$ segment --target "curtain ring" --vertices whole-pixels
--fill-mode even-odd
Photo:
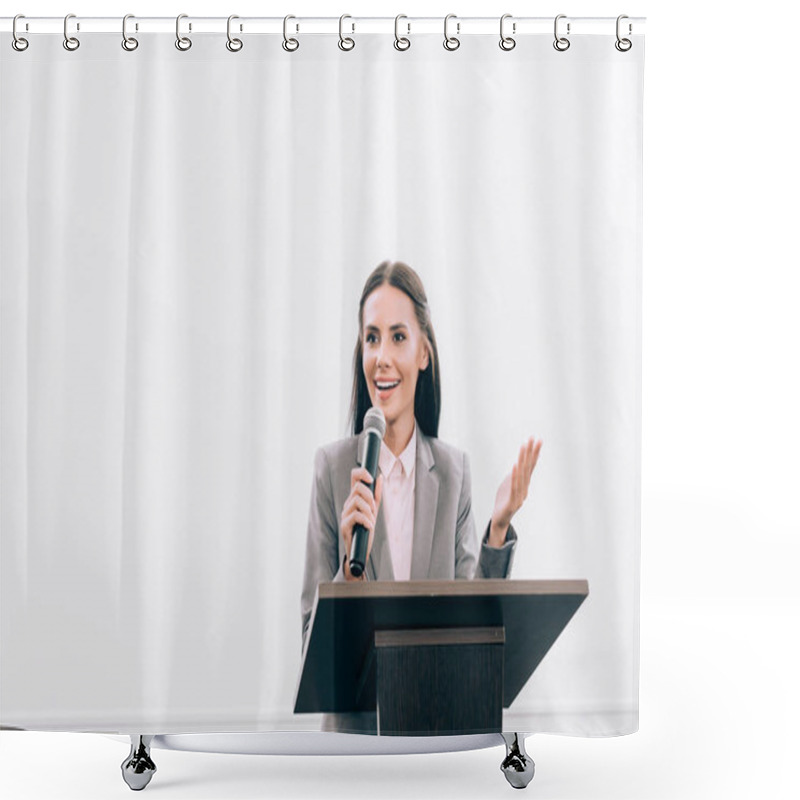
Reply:
[[[231,52],[237,52],[241,50],[243,46],[243,43],[241,39],[231,37],[231,21],[240,18],[236,15],[232,15],[228,17],[227,26],[227,38],[226,47]]]
[[[186,51],[192,47],[192,40],[188,37],[182,36],[180,32],[180,23],[181,19],[188,18],[188,14],[179,14],[176,19],[176,38],[175,47],[181,51]]]
[[[282,44],[283,49],[288,52],[292,52],[298,49],[299,45],[299,41],[295,38],[288,38],[287,36],[288,20],[297,18],[292,15],[288,15],[284,18],[283,29],[283,36],[284,40]]]
[[[13,37],[12,42],[12,46],[14,50],[21,52],[27,49],[29,45],[28,40],[18,35],[17,30],[17,20],[25,18],[24,15],[18,14],[13,18],[12,29],[12,33]]]
[[[395,17],[395,38],[394,47],[399,51],[406,51],[411,45],[410,39],[406,37],[399,37],[399,19],[407,19],[406,15],[402,14]],[[410,23],[407,23],[408,30],[408,34],[410,34]]]
[[[138,47],[139,43],[137,39],[133,37],[129,37],[127,34],[127,20],[135,17],[131,14],[128,14],[123,17],[122,26],[122,41],[121,45],[123,49],[130,52],[136,50]]]
[[[80,45],[80,41],[75,37],[68,36],[68,20],[77,16],[74,14],[67,14],[64,19],[64,38],[63,47],[69,51],[75,51]]]
[[[445,17],[444,24],[444,38],[443,47],[449,51],[456,51],[460,46],[460,40],[456,37],[452,37],[448,36],[448,23],[450,19],[456,18],[456,14],[449,14]],[[460,24],[457,23],[457,34],[460,29]]]
[[[504,14],[500,20],[500,39],[499,46],[502,50],[507,51],[513,50],[516,45],[515,38],[504,36],[504,21],[507,19],[512,18],[512,14]],[[514,33],[515,31],[515,24],[514,26]]]
[[[339,40],[338,45],[341,50],[348,51],[352,50],[355,46],[355,42],[353,38],[349,37],[343,37],[343,21],[346,19],[353,19],[349,14],[343,14],[339,20]],[[356,24],[352,23],[352,31],[354,34]]]
[[[553,45],[555,49],[561,52],[565,51],[570,48],[570,43],[569,39],[559,36],[558,29],[558,23],[560,19],[565,19],[568,17],[564,14],[560,14],[555,17],[554,26],[554,35],[555,39]],[[567,26],[567,34],[570,34],[570,24],[568,21]]]
[[[620,37],[620,26],[621,20],[630,18],[626,15],[621,15],[617,18],[616,25],[616,39],[615,46],[618,51],[622,52],[626,52],[630,50],[632,46],[632,43],[630,39]],[[629,35],[632,31],[632,27],[629,22]]]

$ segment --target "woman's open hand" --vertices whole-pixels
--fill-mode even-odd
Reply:
[[[375,489],[375,494],[374,498],[370,488],[362,481],[372,482],[372,477],[367,469],[363,467],[356,467],[351,472],[351,491],[343,506],[340,522],[340,529],[344,540],[347,557],[344,569],[346,580],[357,580],[349,571],[349,557],[351,550],[353,531],[356,524],[361,524],[369,531],[369,535],[365,565],[370,555],[373,543],[377,515],[381,500],[383,480],[383,476],[379,473]]]
[[[541,440],[537,441],[531,436],[528,441],[522,445],[517,462],[513,465],[511,473],[503,480],[497,492],[490,528],[489,545],[495,547],[500,547],[505,543],[506,533],[512,518],[522,505],[527,496],[532,472],[537,463],[542,444]]]

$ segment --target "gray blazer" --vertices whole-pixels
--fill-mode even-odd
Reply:
[[[513,526],[509,526],[505,543],[500,549],[488,546],[490,521],[479,544],[471,503],[471,479],[468,459],[465,453],[437,439],[426,436],[416,424],[415,495],[414,528],[410,580],[427,580],[487,578],[506,578],[510,573],[517,536]],[[301,600],[302,632],[304,647],[318,583],[344,580],[343,565],[345,550],[339,526],[343,505],[350,493],[350,473],[358,464],[365,433],[320,447],[316,452],[308,522],[304,580]],[[368,580],[395,580],[381,504],[377,516],[372,550],[365,570]],[[325,730],[375,730],[374,715],[326,715]]]

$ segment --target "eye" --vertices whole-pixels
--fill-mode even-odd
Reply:
[[[399,337],[399,341],[402,341],[406,339],[405,334],[398,332],[395,335],[396,341],[398,336]]]
[[[365,338],[366,343],[370,343],[376,340],[375,334],[373,333],[368,333]]]

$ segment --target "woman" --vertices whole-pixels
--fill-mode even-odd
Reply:
[[[438,439],[440,404],[440,377],[438,353],[425,292],[418,275],[404,263],[385,261],[366,280],[359,307],[359,334],[355,350],[351,414],[354,436],[320,448],[316,454],[308,524],[304,583],[301,603],[304,647],[316,589],[320,582],[348,580],[418,580],[508,576],[517,535],[510,520],[523,504],[542,444],[531,438],[521,446],[518,460],[499,487],[492,516],[479,543],[472,512],[470,472],[466,454]],[[374,496],[366,484],[372,480],[367,470],[359,466],[365,412],[372,406],[382,409],[386,423]],[[359,579],[351,575],[348,560],[354,525],[359,523],[369,530],[366,570]],[[373,715],[328,715],[324,729],[364,731],[375,728]]]

